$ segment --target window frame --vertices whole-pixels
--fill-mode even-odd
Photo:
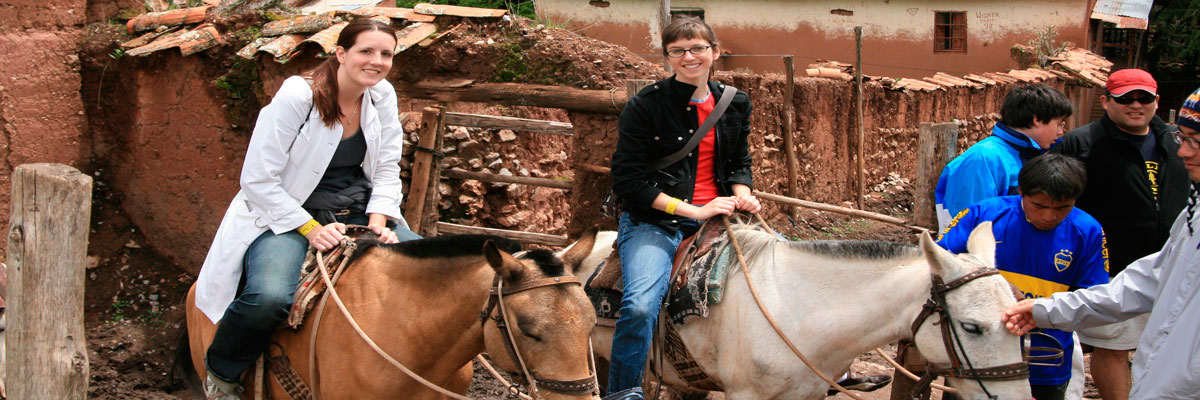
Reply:
[[[968,37],[967,11],[942,11],[934,10],[934,26],[933,49],[934,53],[968,53]],[[948,16],[948,22],[942,22],[944,16]],[[961,43],[961,46],[955,46],[956,43]]]

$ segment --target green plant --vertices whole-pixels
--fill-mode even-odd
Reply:
[[[1049,26],[1043,31],[1037,32],[1036,36],[1024,45],[1014,45],[1012,51],[1018,58],[1022,65],[1027,64],[1034,67],[1044,67],[1049,65],[1053,58],[1066,49],[1073,46],[1073,43],[1069,42],[1056,43],[1058,36],[1055,26]]]
[[[122,299],[117,299],[111,304],[112,314],[109,319],[110,322],[118,322],[127,320],[129,318],[126,314],[131,306],[129,301]]]

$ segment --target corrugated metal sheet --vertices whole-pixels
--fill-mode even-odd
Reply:
[[[1146,29],[1148,25],[1148,18],[1153,4],[1153,0],[1098,0],[1093,9],[1091,18],[1113,23],[1119,28]]]

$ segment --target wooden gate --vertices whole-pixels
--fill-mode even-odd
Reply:
[[[407,197],[405,217],[413,231],[425,237],[435,236],[439,234],[491,234],[529,243],[556,246],[565,246],[571,243],[567,236],[492,228],[476,227],[438,221],[437,205],[440,199],[440,192],[436,189],[441,177],[476,180],[483,182],[521,184],[569,191],[573,185],[570,181],[548,178],[512,176],[470,171],[455,168],[443,170],[438,162],[446,129],[448,125],[492,129],[506,129],[514,131],[564,136],[573,136],[573,127],[570,123],[507,117],[448,112],[440,107],[428,107],[423,110],[420,130],[414,158],[410,190]]]

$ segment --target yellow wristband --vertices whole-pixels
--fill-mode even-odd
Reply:
[[[307,234],[317,227],[319,227],[320,223],[314,219],[312,219],[297,229],[297,232],[303,236],[307,236]]]
[[[679,204],[681,200],[677,198],[671,198],[670,202],[669,202],[664,211],[669,214],[675,215],[676,209]]]

